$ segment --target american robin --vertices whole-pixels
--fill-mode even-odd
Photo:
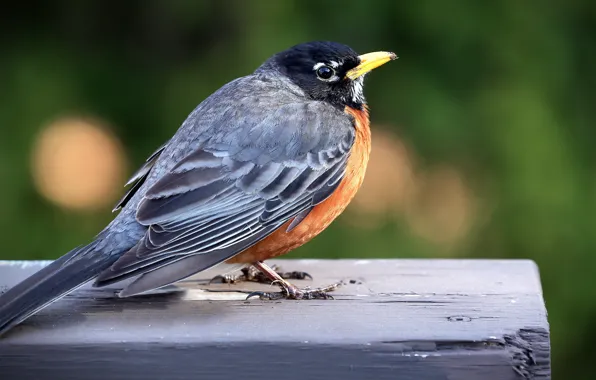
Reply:
[[[172,283],[219,264],[253,265],[282,288],[281,295],[288,298],[326,298],[325,289],[306,290],[298,288],[283,279],[262,261],[288,252],[304,244],[320,233],[345,209],[362,183],[371,147],[368,110],[363,93],[363,79],[369,71],[397,57],[391,52],[378,52],[359,55],[347,45],[331,42],[311,42],[295,46],[269,58],[252,74],[234,80],[222,87],[195,108],[172,138],[149,157],[126,185],[133,185],[115,208],[121,212],[90,244],[74,249],[0,296],[0,335],[40,309],[94,278],[94,286],[104,286],[133,276],[138,277],[119,293],[123,298]]]

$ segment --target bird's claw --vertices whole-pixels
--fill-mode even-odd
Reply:
[[[294,271],[290,272],[278,272],[279,275],[284,279],[290,279],[303,280],[308,278],[308,279],[312,280],[313,278],[309,273],[300,271]]]
[[[256,292],[252,292],[247,295],[246,300],[257,297],[262,300],[277,300],[285,298],[285,296],[283,292],[270,292],[254,291]]]
[[[208,283],[211,284],[218,282],[228,284],[235,284],[235,283],[248,281],[257,282],[263,281],[265,278],[257,269],[252,266],[250,266],[241,269],[239,273],[230,273],[223,275],[218,275],[212,278]]]
[[[208,283],[210,285],[217,282],[218,283],[222,283],[231,284],[235,283],[239,280],[238,277],[240,276],[227,274],[225,275],[218,275],[212,278]]]
[[[212,278],[209,282],[209,284],[218,283],[233,284],[241,282],[252,282],[268,284],[272,284],[272,281],[256,268],[254,266],[250,266],[241,269],[240,273],[222,275],[218,275]],[[312,280],[314,278],[308,273],[299,271],[285,272],[281,272],[280,268],[274,265],[272,269],[276,271],[280,278],[288,280],[301,280],[308,279]]]
[[[294,286],[286,282],[287,283],[280,283],[281,291],[279,292],[268,292],[258,291],[252,292],[247,296],[247,300],[254,297],[257,297],[262,300],[274,300],[285,299],[302,300],[309,299],[307,300],[316,299],[335,299],[327,292],[331,292],[337,289],[342,284],[338,283],[321,288],[312,289],[308,288],[304,288],[302,289]]]

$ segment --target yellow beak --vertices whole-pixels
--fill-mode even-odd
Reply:
[[[360,60],[360,64],[346,73],[346,78],[353,80],[390,61],[397,59],[396,54],[391,52],[376,52],[364,54],[359,56]]]

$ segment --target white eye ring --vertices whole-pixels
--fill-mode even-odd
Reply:
[[[334,82],[340,80],[336,73],[336,70],[330,65],[321,62],[314,65],[313,68],[319,80],[327,82]],[[337,66],[337,62],[332,62],[335,63]]]
[[[332,68],[337,69],[340,65],[341,64],[335,61],[330,61],[329,63]]]

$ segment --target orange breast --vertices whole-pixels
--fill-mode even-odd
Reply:
[[[251,247],[226,262],[231,263],[249,263],[266,260],[286,253],[306,243],[323,231],[335,218],[341,214],[353,198],[363,181],[371,149],[371,138],[369,125],[368,110],[359,111],[346,107],[345,111],[356,118],[356,138],[349,157],[344,178],[332,195],[323,202],[315,207],[307,217],[295,228],[289,232],[285,232],[291,221],[288,222],[262,241]]]

